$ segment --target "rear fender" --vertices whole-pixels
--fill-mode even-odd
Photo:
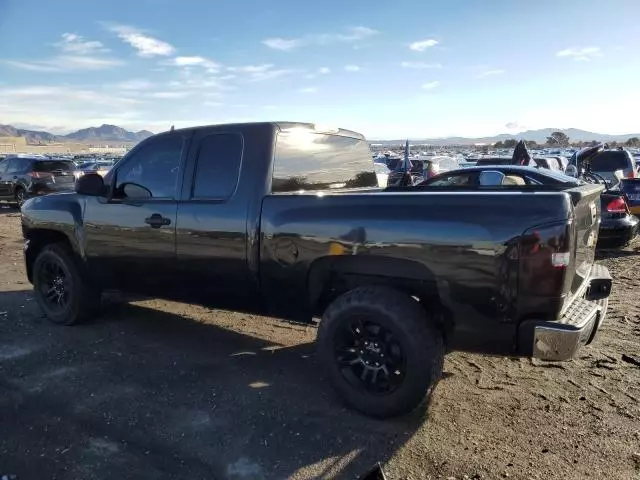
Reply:
[[[314,310],[322,310],[327,302],[332,296],[328,290],[332,288],[337,289],[337,294],[342,289],[350,289],[362,283],[392,286],[413,295],[423,297],[429,295],[438,295],[436,277],[428,267],[418,262],[406,259],[389,257],[355,256],[328,256],[315,260],[311,265],[308,276],[308,290],[310,304]]]

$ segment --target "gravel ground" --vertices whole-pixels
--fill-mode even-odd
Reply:
[[[13,474],[18,479],[104,479],[111,478],[268,479],[355,478],[380,460],[390,479],[585,479],[640,479],[640,241],[623,250],[604,252],[601,259],[616,279],[607,321],[592,346],[585,348],[576,361],[559,364],[457,353],[447,356],[444,377],[436,389],[427,413],[389,421],[373,421],[344,408],[333,394],[313,356],[315,329],[271,319],[158,300],[125,302],[114,295],[106,304],[104,315],[87,325],[61,328],[47,323],[35,304],[23,267],[18,212],[0,205],[0,477]]]

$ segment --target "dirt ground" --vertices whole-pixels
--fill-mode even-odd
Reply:
[[[640,479],[640,241],[625,249],[603,254],[601,260],[616,278],[608,319],[595,341],[573,362],[556,364],[455,353],[447,357],[444,377],[435,391],[427,415],[384,421],[373,421],[343,407],[330,388],[313,356],[315,329],[274,320],[158,300],[129,302],[111,299],[102,317],[79,327],[58,327],[46,322],[36,305],[24,272],[18,211],[0,204],[0,478],[35,479],[176,479],[268,479],[355,478],[380,460],[390,479]]]

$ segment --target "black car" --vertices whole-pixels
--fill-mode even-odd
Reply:
[[[530,186],[545,185],[551,187],[565,187],[570,184],[578,185],[582,183],[579,179],[574,178],[553,170],[529,167],[492,165],[481,167],[468,167],[463,169],[450,171],[422,182],[417,186],[444,187],[467,187],[472,186],[483,187],[496,186],[495,182],[491,185],[483,183],[481,176],[482,172],[498,172],[502,175],[495,175],[492,180],[499,179],[499,186]],[[640,222],[638,218],[632,215],[623,194],[616,190],[606,190],[600,195],[601,211],[601,221],[598,239],[598,248],[606,247],[623,246],[630,242],[637,234]],[[492,178],[485,175],[483,178]]]
[[[75,183],[75,178],[74,174],[75,166],[73,162],[68,160],[60,160],[47,158],[15,156],[9,157],[0,162],[0,199],[14,202],[21,207],[25,200],[31,197],[56,192],[73,190]]]

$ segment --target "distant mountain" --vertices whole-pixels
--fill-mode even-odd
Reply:
[[[102,143],[136,143],[153,135],[150,131],[143,130],[136,132],[131,132],[116,126],[103,124],[102,126],[83,129],[77,131],[66,135],[55,135],[47,132],[22,129],[18,129],[10,125],[0,125],[0,137],[25,137],[28,144],[35,145],[56,142]]]
[[[147,138],[154,133],[144,130],[137,132],[130,132],[118,126],[104,124],[99,127],[93,127],[82,129],[64,136],[64,138],[74,141],[86,143],[87,142],[138,142]]]
[[[489,137],[471,138],[465,137],[428,138],[420,139],[410,139],[411,143],[418,144],[451,145],[471,145],[480,143],[487,144],[491,144],[509,139],[522,139],[528,141],[534,141],[542,144],[554,132],[559,131],[564,133],[573,141],[587,142],[593,140],[605,142],[624,142],[632,137],[640,137],[640,133],[634,133],[619,135],[602,134],[573,128],[566,129],[552,128],[546,128],[535,130],[529,130],[518,133],[510,134],[501,134]],[[403,144],[405,139],[389,140],[372,141],[372,143],[393,144]]]
[[[56,135],[42,131],[34,131],[22,129],[18,129],[9,125],[0,125],[0,137],[27,137],[27,143],[33,144],[48,143],[56,141],[57,137]]]

